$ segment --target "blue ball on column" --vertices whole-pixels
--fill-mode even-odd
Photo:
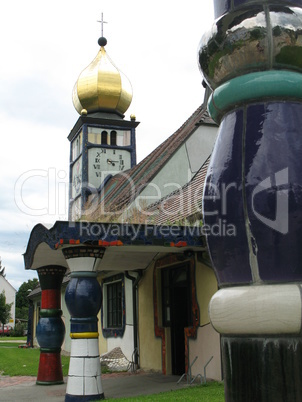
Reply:
[[[102,300],[102,294],[101,287],[96,278],[97,277],[72,277],[66,289],[65,296],[65,300],[68,307],[70,313],[72,317],[79,317],[96,316],[101,308]]]
[[[60,349],[65,337],[65,326],[61,318],[62,317],[41,317],[37,325],[36,332],[37,339],[39,344],[42,349]]]

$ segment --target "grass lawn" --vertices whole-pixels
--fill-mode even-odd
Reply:
[[[40,355],[40,350],[30,348],[26,349],[18,348],[18,343],[1,342],[0,338],[0,372],[2,375],[17,376],[36,376],[38,372],[39,359]],[[63,375],[66,376],[68,373],[69,361],[69,357],[61,356],[62,362]]]
[[[127,398],[107,399],[105,401],[116,401],[114,400],[123,401],[148,401],[159,402],[164,401],[168,402],[173,401],[182,401],[189,402],[187,401],[210,402],[225,402],[224,393],[224,387],[222,383],[215,382],[211,382],[204,385],[194,386],[189,387],[174,391],[167,392],[154,395],[150,395]]]
[[[26,342],[27,338],[28,337],[16,337],[8,336],[10,337],[4,336],[0,336],[0,342],[5,341],[5,342],[8,341],[17,340],[21,340]]]

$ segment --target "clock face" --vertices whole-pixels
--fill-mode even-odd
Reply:
[[[108,174],[114,175],[121,172],[125,171],[131,167],[131,157],[130,152],[125,150],[105,148],[90,148],[88,151],[88,161],[89,183],[98,188]]]

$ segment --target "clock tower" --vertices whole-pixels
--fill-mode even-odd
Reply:
[[[105,50],[107,40],[102,36],[98,41],[100,48],[96,58],[81,72],[73,90],[73,103],[80,116],[68,137],[70,144],[70,180],[69,203],[69,220],[77,220],[81,218],[84,205],[91,194],[97,194],[100,190],[113,175],[123,172],[133,167],[136,163],[136,156],[135,129],[139,123],[135,121],[135,116],[131,115],[131,120],[124,120],[124,114],[130,105],[132,98],[132,87],[127,77],[115,66]]]

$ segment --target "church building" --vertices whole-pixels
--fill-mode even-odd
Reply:
[[[113,63],[106,51],[107,40],[102,36],[98,41],[100,48],[96,57],[80,75],[73,89],[73,104],[80,115],[68,137],[70,144],[70,177],[69,222],[58,221],[50,230],[39,224],[33,228],[24,257],[26,269],[37,269],[41,287],[29,294],[35,305],[33,329],[34,344],[41,346],[41,355],[37,383],[57,383],[62,381],[60,373],[49,377],[44,368],[50,353],[59,368],[61,348],[71,354],[66,400],[91,395],[91,399],[103,397],[99,360],[99,356],[118,347],[129,362],[129,368],[155,371],[166,374],[198,376],[207,366],[207,377],[221,380],[220,338],[211,325],[208,314],[208,303],[217,289],[217,281],[208,256],[202,225],[201,203],[205,176],[218,128],[208,115],[204,102],[179,129],[140,162],[136,162],[136,129],[139,124],[133,114],[128,121],[123,117],[132,100],[132,88],[128,79]],[[85,371],[85,362],[92,352],[94,359],[89,371]]]

